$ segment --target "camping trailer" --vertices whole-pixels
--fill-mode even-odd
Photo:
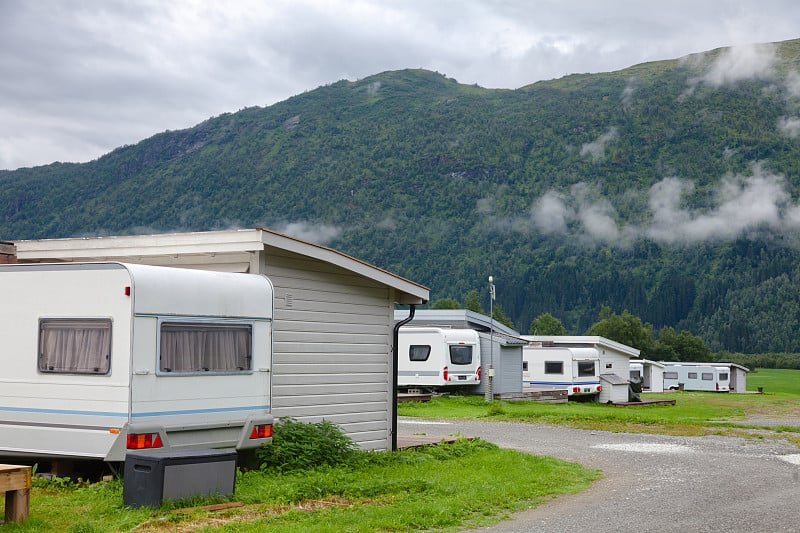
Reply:
[[[480,385],[481,377],[481,361],[480,340],[478,332],[472,329],[454,329],[434,327],[401,326],[399,330],[398,343],[398,387],[409,388],[416,388],[420,387],[431,388]]]
[[[602,389],[599,376],[600,355],[597,349],[586,347],[550,347],[524,346],[523,351],[523,383],[533,388],[567,390],[569,396],[591,396],[598,395]]]
[[[127,451],[155,448],[170,449],[211,448],[252,449],[268,441],[272,434],[271,395],[271,363],[273,290],[270,281],[262,276],[108,262],[0,265],[0,326],[2,373],[0,377],[0,456],[123,461]]]
[[[680,389],[694,391],[707,391],[730,392],[730,368],[726,366],[716,366],[712,363],[706,364],[696,364],[664,363],[664,390],[676,390]]]

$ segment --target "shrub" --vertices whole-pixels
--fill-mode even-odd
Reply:
[[[263,445],[256,452],[262,470],[273,469],[283,472],[311,469],[322,466],[332,466],[352,464],[358,459],[359,451],[350,438],[343,434],[339,427],[332,423],[324,420],[317,423],[303,423],[290,418],[282,418],[274,427],[272,441]]]

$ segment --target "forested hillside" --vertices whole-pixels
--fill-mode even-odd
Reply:
[[[681,59],[639,65],[613,73],[570,76],[513,90],[494,90],[461,84],[438,73],[416,70],[387,72],[357,81],[339,81],[265,108],[251,108],[212,118],[188,130],[164,132],[85,164],[55,164],[0,173],[0,239],[21,239],[264,226],[328,245],[431,287],[433,298],[462,298],[473,288],[488,298],[486,279],[492,274],[497,287],[497,302],[522,332],[539,313],[550,312],[574,334],[583,333],[597,318],[601,304],[617,312],[628,310],[658,328],[667,325],[701,336],[711,348],[751,353],[800,351],[800,96],[800,40],[768,45],[718,50]]]

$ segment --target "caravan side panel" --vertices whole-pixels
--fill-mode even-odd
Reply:
[[[124,292],[131,284],[129,272],[119,265],[103,265],[92,268],[68,268],[43,265],[14,265],[0,268],[0,291],[4,303],[0,307],[0,328],[3,348],[0,352],[0,360],[3,370],[0,380],[0,454],[7,455],[80,457],[103,458],[119,437],[118,430],[124,427],[129,418],[129,379],[131,332],[131,298]],[[62,319],[102,319],[111,322],[111,356],[108,372],[79,373],[39,367],[39,341],[42,324],[59,324]]]

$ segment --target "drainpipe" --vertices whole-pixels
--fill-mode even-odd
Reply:
[[[397,399],[398,377],[398,364],[399,356],[398,352],[399,336],[399,328],[411,321],[414,317],[416,304],[410,304],[409,315],[407,318],[396,323],[393,329],[393,381],[392,388],[390,392],[392,404],[392,417],[391,440],[391,451],[397,451]]]

